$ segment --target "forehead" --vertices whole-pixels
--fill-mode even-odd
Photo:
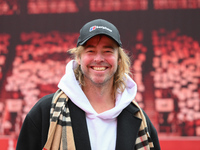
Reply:
[[[97,35],[91,38],[86,42],[85,46],[90,45],[96,45],[100,44],[114,46],[114,47],[118,47],[117,43],[111,38],[105,35]]]

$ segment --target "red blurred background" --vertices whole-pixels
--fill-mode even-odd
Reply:
[[[99,18],[105,19],[116,25],[120,32],[123,47],[131,58],[132,62],[132,66],[133,78],[138,85],[138,90],[136,98],[139,104],[147,113],[156,128],[158,132],[162,150],[200,150],[198,144],[200,141],[200,36],[199,31],[200,21],[199,17],[200,13],[200,0],[22,0],[0,0],[0,144],[2,150],[14,150],[23,120],[26,115],[32,107],[40,98],[57,90],[57,85],[61,77],[64,73],[66,63],[71,59],[67,50],[76,46],[79,30],[88,21]]]

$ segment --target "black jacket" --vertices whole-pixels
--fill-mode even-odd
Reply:
[[[45,144],[47,139],[49,127],[50,113],[51,103],[53,96],[53,94],[44,97],[36,103],[36,104],[27,115],[25,119],[18,139],[17,146],[16,150],[41,150]],[[132,103],[126,107],[117,118],[117,133],[116,150],[134,150],[135,145],[135,141],[137,137],[141,121],[142,120],[132,115],[140,110]],[[91,150],[88,131],[86,121],[85,112],[78,107],[69,100],[68,102],[71,118],[74,137],[75,145],[77,150]],[[146,117],[149,132],[154,144],[155,150],[160,150],[160,147],[156,130],[150,121],[147,115],[144,113]]]

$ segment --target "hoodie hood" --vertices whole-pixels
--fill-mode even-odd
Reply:
[[[115,107],[111,109],[106,111],[99,114],[94,110],[86,96],[82,90],[80,85],[78,81],[77,81],[75,77],[74,70],[77,66],[78,65],[75,60],[71,60],[66,66],[66,69],[65,74],[61,79],[58,85],[58,89],[59,88],[69,97],[71,101],[86,113],[87,117],[91,118],[95,118],[97,117],[101,119],[115,119],[121,112],[124,108],[128,106],[135,97],[137,92],[137,87],[136,83],[132,80],[130,76],[126,75],[127,79],[126,81],[126,85],[127,85],[123,93],[119,94],[117,94],[116,99]]]

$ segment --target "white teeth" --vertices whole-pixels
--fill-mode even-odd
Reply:
[[[94,70],[98,71],[102,71],[106,69],[106,67],[93,67]]]

